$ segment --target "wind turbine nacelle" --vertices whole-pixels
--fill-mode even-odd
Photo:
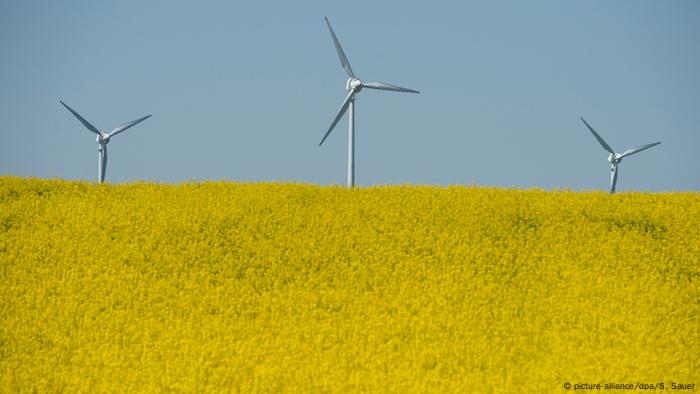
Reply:
[[[346,90],[353,90],[357,92],[361,90],[363,86],[362,82],[358,79],[354,78],[349,78],[346,84]]]
[[[105,144],[109,142],[109,136],[105,133],[99,133],[101,134],[97,135],[96,140],[97,143],[105,143]]]
[[[608,156],[608,160],[612,165],[613,163],[615,164],[619,163],[622,159],[622,155],[618,153],[612,154],[612,153]]]

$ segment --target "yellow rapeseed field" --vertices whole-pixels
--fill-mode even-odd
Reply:
[[[3,391],[102,392],[106,391],[375,392],[564,392],[564,384],[628,383],[641,384],[700,384],[700,193],[620,193],[525,190],[473,187],[390,186],[349,189],[299,184],[214,182],[171,184],[142,183],[107,185],[68,181],[0,177],[0,387]]]

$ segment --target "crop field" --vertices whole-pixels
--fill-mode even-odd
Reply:
[[[173,184],[136,183],[112,185],[70,181],[0,177],[0,387],[4,391],[204,391],[399,392],[564,392],[563,383],[694,383],[700,385],[700,193],[620,193],[526,190],[473,187],[390,186],[349,189],[300,184],[212,182]]]

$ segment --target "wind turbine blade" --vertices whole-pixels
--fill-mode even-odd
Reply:
[[[622,157],[625,157],[642,151],[650,148],[657,145],[661,144],[661,142],[656,142],[654,143],[645,145],[629,149],[622,153]]]
[[[101,178],[100,183],[104,182],[104,179],[106,175],[107,163],[108,159],[107,150],[107,144],[104,144],[102,148],[103,148],[102,163],[101,162],[102,169],[101,174]]]
[[[319,144],[320,147],[331,132],[347,110],[355,92],[352,89],[345,99],[340,108],[336,116],[327,131],[323,138]]]
[[[596,131],[581,117],[580,119],[581,119],[598,141],[605,150],[613,154],[615,154],[614,150],[610,147]]]
[[[420,93],[419,91],[401,87],[399,86],[384,83],[380,82],[373,82],[365,83],[363,82],[362,86],[366,88],[381,90],[395,91],[399,92],[416,93],[416,94]]]
[[[346,56],[338,39],[333,30],[327,17],[324,17],[330,32],[337,52],[342,66],[348,75],[353,78],[356,78],[354,73]]]
[[[618,173],[618,165],[613,165],[611,169],[611,187],[610,194],[614,194],[615,192],[617,179]]]
[[[94,133],[99,135],[100,134],[99,130],[85,119],[79,114],[63,102],[61,100],[60,103],[74,115],[86,128]]]
[[[135,125],[147,119],[153,115],[148,115],[133,121],[124,124],[117,127],[110,132],[109,136],[111,137],[118,134]]]

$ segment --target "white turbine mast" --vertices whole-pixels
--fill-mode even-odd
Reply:
[[[327,18],[324,17],[332,38],[340,60],[341,65],[349,77],[346,84],[346,89],[348,93],[338,111],[336,116],[319,144],[322,145],[325,140],[345,113],[349,111],[348,119],[349,123],[348,140],[348,170],[347,187],[353,187],[355,182],[354,165],[354,137],[355,133],[354,120],[354,103],[355,95],[360,92],[363,88],[411,93],[419,93],[418,91],[380,82],[364,82],[357,78],[353,71],[340,43],[335,34]]]
[[[79,114],[62,101],[59,102],[67,109],[89,130],[97,135],[96,140],[98,144],[99,159],[98,160],[98,182],[103,183],[105,178],[107,163],[107,145],[111,138],[133,126],[152,116],[148,115],[122,125],[118,126],[108,133],[99,130]]]
[[[610,172],[611,170],[610,187],[610,194],[614,194],[615,191],[618,173],[618,166],[623,158],[650,148],[657,145],[661,144],[661,141],[628,149],[622,153],[616,153],[597,132],[581,117],[580,118],[600,144],[609,153],[608,160],[611,165]]]

